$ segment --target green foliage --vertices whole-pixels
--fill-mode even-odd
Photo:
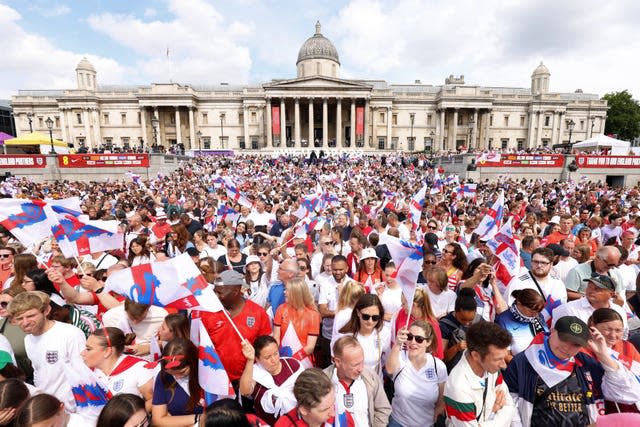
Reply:
[[[607,115],[605,130],[605,134],[617,134],[618,139],[630,141],[640,135],[640,105],[637,100],[634,100],[628,90],[623,90],[625,91],[608,93],[602,97],[607,100],[609,109]]]

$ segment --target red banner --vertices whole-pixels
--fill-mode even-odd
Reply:
[[[581,168],[634,168],[640,168],[640,156],[611,156],[589,155],[576,155],[576,163]]]
[[[80,154],[58,155],[58,167],[65,168],[122,167],[149,167],[149,158],[148,154],[142,154],[126,153],[124,154]]]
[[[280,135],[281,130],[280,127],[280,107],[278,106],[272,106],[272,134],[275,135]]]
[[[46,167],[46,161],[44,155],[0,155],[0,168],[42,168]]]
[[[502,154],[484,153],[476,156],[476,162],[478,167],[562,167],[564,163],[564,155],[560,154]]]
[[[364,135],[364,107],[362,106],[357,106],[356,109],[356,135]]]

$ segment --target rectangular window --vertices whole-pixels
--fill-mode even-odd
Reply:
[[[244,113],[238,113],[238,121],[239,125],[243,125],[244,123]]]
[[[39,125],[40,128],[44,128],[44,121],[43,117],[38,117],[38,121]]]
[[[254,124],[257,122],[257,113],[255,112],[251,112],[251,123],[255,123]]]
[[[378,142],[378,149],[383,150],[385,149],[385,137],[379,137]]]
[[[109,125],[109,113],[103,113],[103,125]]]
[[[506,115],[504,117],[504,126],[507,127],[509,126],[509,117],[510,116]]]
[[[211,147],[211,138],[209,137],[202,137],[202,142],[204,150],[205,149],[210,149]]]
[[[123,126],[127,124],[127,117],[126,113],[121,113],[121,125],[123,125]]]
[[[501,142],[501,148],[503,149],[507,149],[508,147],[508,145],[509,139],[502,139]]]
[[[60,118],[56,116],[55,119],[55,126],[56,128],[60,128]]]
[[[82,114],[80,113],[76,113],[76,116],[77,124],[82,125]]]
[[[130,138],[128,137],[122,137],[121,139],[122,147],[127,149],[130,148]]]
[[[380,121],[380,124],[384,124],[385,122],[385,113],[380,113],[379,117]]]
[[[392,117],[392,125],[397,125],[398,123],[397,124],[398,119],[398,115],[397,114],[393,114]]]
[[[580,120],[580,130],[584,130],[585,128],[585,122],[584,120]]]
[[[248,148],[245,145],[245,139],[242,135],[242,137],[237,137],[237,143],[239,148],[244,150],[244,149]]]
[[[433,115],[429,114],[427,116],[427,125],[430,126],[431,126],[432,122],[432,116]]]
[[[542,139],[542,146],[544,147],[548,147],[549,145],[549,139]]]
[[[493,115],[490,115],[489,120],[489,126],[493,126]]]
[[[140,124],[141,124],[141,114],[139,111],[137,114],[137,123]]]
[[[524,127],[525,125],[525,116],[520,116],[520,127]]]
[[[550,116],[546,115],[548,116],[545,116],[544,126],[547,127],[551,126],[550,125],[550,118],[551,120]]]
[[[391,145],[390,149],[393,150],[397,149],[398,145],[398,137],[392,137],[391,141]]]
[[[258,138],[256,137],[251,137],[251,149],[256,150],[259,148],[258,145]]]
[[[203,112],[202,115],[202,123],[204,124],[208,124],[208,113]]]
[[[522,150],[524,149],[524,145],[525,141],[524,139],[518,139],[517,142],[517,148],[518,150]]]

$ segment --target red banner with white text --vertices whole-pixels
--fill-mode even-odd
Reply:
[[[640,156],[611,156],[589,155],[576,155],[576,163],[581,168],[613,168],[617,167],[622,168],[640,168]]]
[[[560,154],[515,154],[493,153],[482,153],[476,155],[476,163],[478,167],[562,167],[564,163],[564,155]]]
[[[0,155],[0,168],[42,168],[46,167],[46,161],[44,155]]]
[[[364,107],[362,106],[357,106],[356,109],[356,135],[364,135]]]
[[[148,154],[122,153],[124,154],[78,154],[58,155],[58,165],[62,168],[83,168],[106,167],[149,167],[149,158]]]
[[[278,106],[272,106],[272,134],[275,135],[280,135],[281,130],[280,127],[280,107]]]

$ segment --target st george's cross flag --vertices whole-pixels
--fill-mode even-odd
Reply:
[[[139,303],[178,309],[189,309],[212,312],[222,311],[222,305],[213,290],[188,254],[184,253],[170,260],[139,265],[112,273],[108,278],[105,285],[105,291],[113,291],[127,298]]]
[[[496,234],[486,244],[498,259],[506,268],[509,273],[512,277],[517,275],[521,267],[521,261],[518,249],[513,235],[513,231],[510,218],[502,226]]]
[[[409,208],[412,227],[413,230],[418,230],[419,226],[427,190],[427,186],[425,183],[420,190],[412,197]]]
[[[237,187],[229,177],[224,177],[225,189],[226,189],[227,195],[230,199],[243,206],[251,208],[253,207],[253,203],[243,195],[242,195],[240,191]]]
[[[501,189],[499,196],[492,206],[487,212],[475,230],[481,240],[490,240],[498,231],[502,225],[504,213],[504,194]]]
[[[394,237],[389,235],[381,235],[380,244],[386,244],[393,261],[396,266],[396,271],[390,276],[398,282],[407,301],[412,301],[415,291],[418,276],[421,271],[424,251],[421,245]]]
[[[124,239],[124,235],[119,233],[117,221],[90,220],[87,215],[76,216],[66,213],[55,213],[51,207],[46,206],[45,211],[51,227],[51,232],[58,243],[61,251],[68,258],[79,257],[94,253],[122,248]]]
[[[73,363],[70,361],[63,364],[63,374],[71,388],[72,393],[76,404],[76,412],[81,415],[86,421],[95,423],[102,410],[112,396],[107,386],[100,381],[90,368],[79,358]]]
[[[282,339],[280,347],[280,356],[285,357],[291,357],[299,361],[303,368],[312,368],[313,364],[304,350],[299,338],[292,323],[290,322]]]
[[[4,227],[18,240],[26,246],[32,246],[44,239],[51,236],[51,227],[44,208],[48,206],[56,213],[64,213],[77,216],[82,215],[79,197],[66,198],[68,199],[54,200],[20,199],[10,198],[0,199],[0,224]]]
[[[198,379],[200,386],[204,392],[206,405],[209,405],[219,399],[228,398],[235,398],[235,393],[233,387],[217,353],[209,335],[204,325],[200,321],[199,328],[200,333],[198,349]]]

